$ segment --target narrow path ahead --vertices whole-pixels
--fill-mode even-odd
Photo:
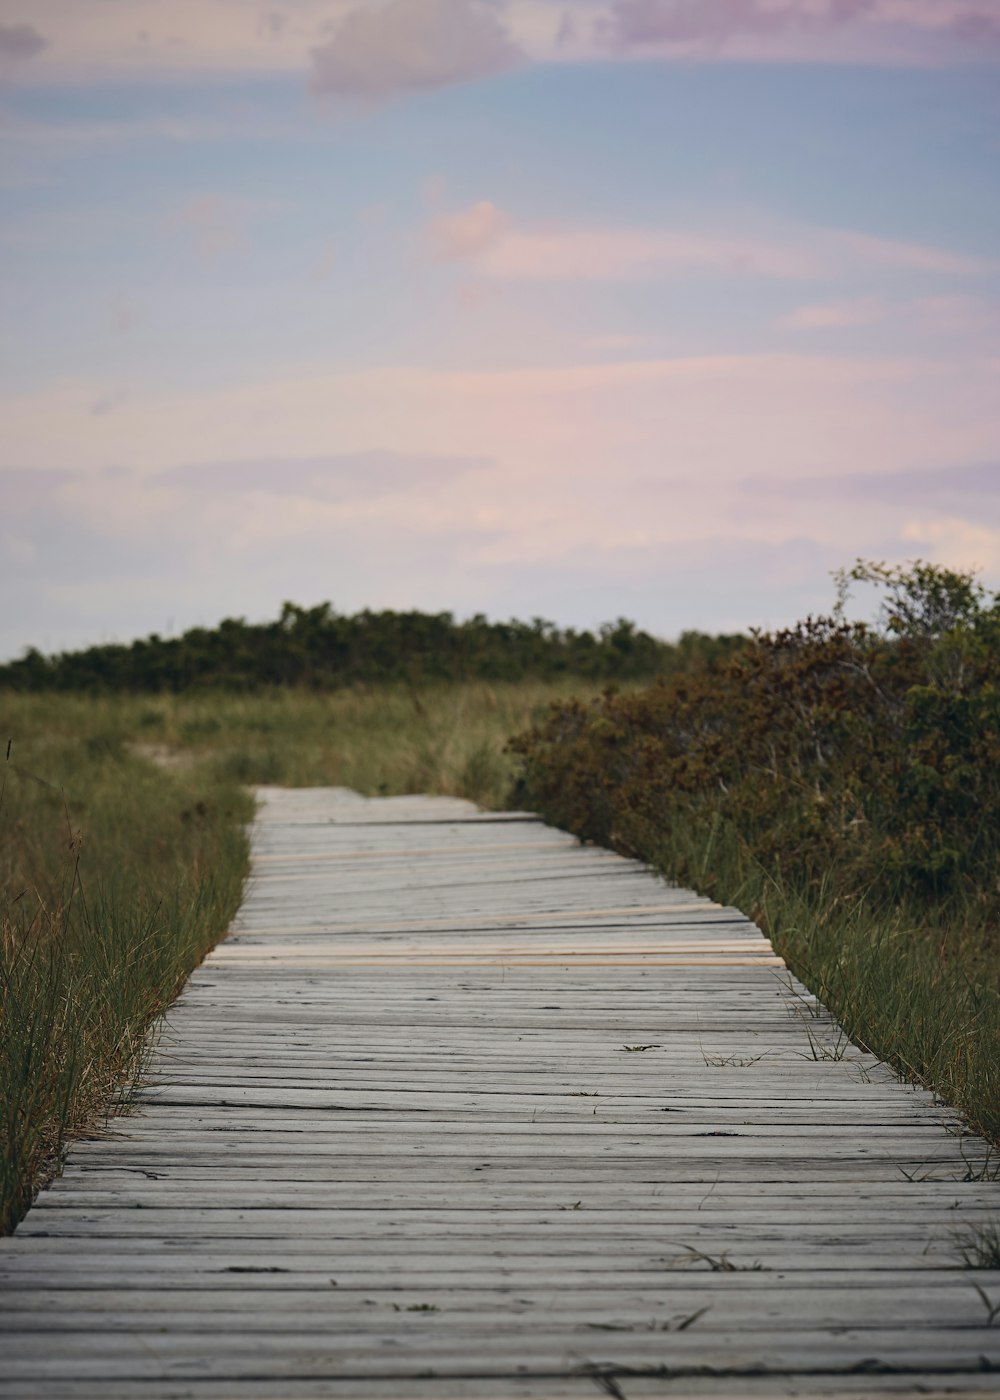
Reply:
[[[953,1234],[1000,1218],[1000,1183],[982,1178],[983,1143],[962,1135],[946,1113],[848,1044],[743,915],[664,884],[637,864],[576,842],[527,815],[484,815],[465,802],[425,798],[366,800],[343,790],[266,791],[254,835],[254,877],[235,930],[196,974],[165,1025],[139,1114],[115,1121],[108,1136],[76,1146],[68,1168],[0,1250],[0,1395],[23,1397],[394,1397],[398,1400],[488,1397],[960,1394],[997,1391],[1000,1362],[1000,1274],[961,1268]]]

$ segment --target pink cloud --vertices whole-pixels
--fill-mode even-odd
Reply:
[[[472,577],[450,571],[450,547],[496,566],[496,580],[517,579],[526,599],[544,600],[543,577],[553,570],[576,596],[571,561],[581,559],[581,577],[612,615],[613,553],[635,573],[636,597],[658,597],[656,568],[679,556],[725,563],[727,607],[744,600],[750,577],[733,559],[751,547],[766,561],[790,538],[807,535],[818,575],[860,553],[891,558],[902,523],[948,517],[996,530],[1000,519],[986,514],[996,463],[995,364],[948,350],[936,363],[921,353],[910,362],[813,354],[566,364],[485,371],[407,366],[346,372],[321,364],[302,377],[136,390],[114,413],[93,414],[94,384],[65,384],[4,401],[0,465],[75,463],[71,475],[21,474],[11,479],[12,491],[54,491],[68,524],[53,546],[51,505],[37,531],[16,526],[18,542],[37,549],[45,567],[30,578],[33,594],[58,582],[74,597],[99,584],[93,612],[101,627],[117,627],[154,561],[164,559],[164,598],[229,598],[218,586],[231,586],[245,613],[272,560],[276,598],[323,599],[334,576],[339,608],[370,605],[390,583],[419,605],[473,607]],[[85,568],[75,541],[89,530],[105,542]],[[109,580],[109,558],[116,547],[136,558],[122,577]],[[958,547],[944,539],[907,544],[906,553]],[[129,462],[135,471],[124,479],[104,476],[107,462]],[[24,568],[15,563],[5,579],[9,592],[23,582]],[[683,596],[698,594],[697,577],[685,572]],[[980,463],[978,468],[941,470],[941,462]],[[613,611],[632,611],[625,596]]]
[[[612,355],[630,354],[648,346],[650,342],[648,337],[639,334],[619,333],[606,333],[586,337],[582,343],[584,349]]]
[[[477,0],[388,0],[376,6],[365,3],[350,11],[330,41],[312,50],[314,91],[324,94],[380,100],[400,94],[431,90],[495,74],[519,64],[523,56],[491,8]]]
[[[793,29],[828,29],[855,22],[877,11],[878,0],[795,0],[775,4],[757,0],[645,0],[615,0],[612,9],[612,35],[623,44],[678,43],[721,43],[733,37],[745,35],[770,35]]]
[[[6,64],[31,59],[43,51],[48,45],[48,41],[31,25],[25,23],[7,24],[0,23],[0,63]]]
[[[914,308],[920,326],[935,335],[973,335],[990,334],[995,339],[1000,322],[1000,309],[994,300],[960,295],[944,295],[921,298]]]
[[[782,226],[765,235],[697,229],[620,227],[518,226],[493,203],[486,199],[464,209],[436,217],[428,226],[429,241],[440,259],[472,262],[479,273],[499,279],[533,281],[619,281],[656,279],[687,272],[802,280],[827,277],[872,268],[941,275],[980,276],[996,271],[995,263],[931,246],[884,239],[853,231]],[[870,320],[870,303],[864,312]]]
[[[28,62],[52,81],[88,81],[114,73],[300,72],[312,45],[311,76],[315,91],[374,101],[490,76],[526,60],[566,62],[640,58],[936,65],[945,62],[995,62],[1000,56],[1000,16],[996,0],[571,0],[306,0],[249,7],[234,0],[106,0],[74,5],[64,0],[21,0],[22,21],[13,0],[11,20],[0,24],[0,75]]]
[[[246,236],[239,202],[218,194],[207,194],[190,199],[180,210],[173,221],[173,226],[185,235],[197,258],[209,262],[238,250],[246,244]]]
[[[169,228],[186,240],[192,252],[203,262],[210,263],[246,249],[251,243],[251,231],[255,222],[281,210],[280,203],[262,198],[257,199],[210,192],[192,196],[178,207],[169,222]]]
[[[839,231],[833,236],[845,251],[856,255],[860,261],[882,264],[902,269],[954,275],[985,275],[997,270],[997,263],[930,246],[882,239],[850,231]]]
[[[785,328],[801,330],[854,328],[877,323],[887,318],[887,310],[877,298],[862,298],[851,300],[801,306],[783,318],[780,323]]]
[[[673,49],[708,57],[718,54],[741,58],[795,58],[801,61],[896,60],[940,61],[946,54],[928,49],[928,42],[950,41],[951,56],[983,57],[983,45],[993,46],[1000,38],[1000,19],[993,4],[982,0],[613,0],[608,16],[597,27],[605,45],[622,50]]]
[[[956,18],[950,27],[952,32],[959,38],[977,43],[1000,41],[1000,21],[997,17],[974,12],[969,12]]]
[[[436,256],[444,260],[460,260],[481,254],[503,234],[508,222],[506,215],[492,201],[482,200],[462,210],[439,216],[431,221],[428,230],[431,245]]]
[[[685,269],[775,277],[801,278],[815,275],[820,267],[810,253],[794,247],[761,241],[682,231],[611,228],[516,229],[491,216],[479,205],[454,217],[453,229],[469,231],[464,243],[456,236],[452,242],[452,256],[474,258],[480,271],[491,277],[516,280],[635,280],[667,276]],[[477,240],[473,235],[480,230],[483,236]],[[483,211],[474,217],[475,208]]]
[[[310,274],[311,280],[315,282],[324,282],[330,277],[337,263],[337,250],[332,244],[327,246],[313,264]]]
[[[455,481],[468,473],[494,470],[495,463],[486,456],[433,455],[384,451],[368,451],[359,453],[310,457],[283,456],[189,463],[161,471],[152,480],[156,485],[208,495],[257,492],[277,496],[299,496],[315,500],[344,501],[402,495]]]

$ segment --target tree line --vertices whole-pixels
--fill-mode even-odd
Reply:
[[[19,691],[162,693],[209,687],[240,689],[296,686],[326,688],[363,684],[574,678],[619,681],[702,669],[729,656],[744,644],[744,637],[686,631],[675,644],[658,639],[622,617],[593,631],[560,628],[547,620],[491,622],[481,614],[460,622],[450,612],[432,613],[365,610],[353,615],[338,614],[329,602],[308,609],[286,601],[277,619],[259,624],[231,617],[214,628],[194,628],[173,639],[154,634],[127,644],[111,643],[47,656],[31,647],[22,657],[0,666],[0,686]]]

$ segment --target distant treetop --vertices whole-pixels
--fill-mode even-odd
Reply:
[[[252,624],[241,618],[225,619],[215,629],[195,628],[174,639],[154,634],[130,644],[108,644],[47,656],[30,648],[22,658],[0,666],[0,687],[22,691],[174,692],[197,688],[251,689],[294,686],[330,688],[359,684],[489,680],[551,679],[561,676],[608,681],[638,679],[703,668],[725,658],[744,644],[744,637],[686,631],[676,644],[657,639],[623,617],[595,631],[563,629],[543,619],[491,623],[481,614],[459,623],[451,613],[365,611],[349,616],[338,614],[328,602],[307,609],[286,601],[276,621]]]

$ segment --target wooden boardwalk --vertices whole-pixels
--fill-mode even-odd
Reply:
[[[7,1397],[207,1397],[443,1400],[479,1397],[878,1395],[995,1393],[1000,1387],[1000,1274],[961,1268],[954,1234],[1000,1218],[1000,1185],[983,1171],[984,1147],[931,1102],[849,1045],[743,915],[664,884],[635,863],[577,843],[527,815],[490,815],[446,798],[362,799],[343,790],[262,790],[252,883],[233,932],[196,974],[164,1026],[139,1112],[73,1149],[69,1166],[0,1249],[0,1395]]]

